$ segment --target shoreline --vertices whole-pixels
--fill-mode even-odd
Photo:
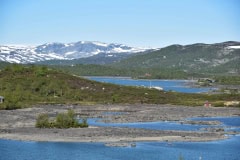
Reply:
[[[69,109],[74,109],[78,115],[94,118],[100,118],[109,123],[109,119],[113,123],[141,122],[166,121],[183,121],[188,118],[197,117],[223,117],[240,116],[240,108],[222,107],[217,108],[211,107],[207,108],[203,107],[188,107],[182,106],[160,105],[138,105],[96,105],[90,106],[68,105],[55,105],[37,106],[30,108],[15,110],[0,110],[0,139],[4,139],[26,141],[49,142],[87,142],[116,143],[122,145],[121,143],[126,142],[128,143],[133,142],[195,142],[199,142],[221,140],[228,138],[225,131],[209,131],[205,132],[197,131],[158,130],[152,130],[132,128],[116,127],[99,127],[91,126],[88,128],[80,128],[58,129],[54,128],[50,129],[43,129],[35,128],[35,120],[38,114],[43,113],[47,113],[50,115],[54,115],[60,112],[65,112]],[[123,112],[124,114],[103,115],[107,112]]]
[[[15,141],[32,142],[46,142],[73,143],[101,143],[108,144],[114,146],[118,146],[124,144],[124,146],[126,146],[130,143],[151,142],[166,142],[170,143],[175,142],[203,142],[216,141],[228,139],[228,137],[207,138],[203,139],[194,137],[189,137],[185,139],[184,139],[180,136],[173,136],[153,137],[141,137],[128,139],[112,139],[110,138],[98,140],[80,140],[76,138],[76,139],[72,137],[66,138],[49,139],[39,138],[32,138],[29,136],[21,137],[12,135],[13,136],[6,136],[0,137],[0,140],[11,140]]]
[[[151,133],[147,132],[150,130],[141,129],[121,128],[114,128],[106,127],[109,129],[101,129],[97,130],[98,134],[101,132],[108,132],[114,129],[116,133],[123,133],[125,132],[128,133],[120,136],[112,134],[113,135],[104,135],[104,134],[94,137],[91,135],[86,135],[87,132],[96,132],[96,130],[92,130],[92,128],[83,130],[78,128],[62,129],[38,129],[28,128],[28,132],[23,132],[18,129],[18,131],[10,130],[5,130],[5,134],[2,130],[0,133],[0,139],[14,140],[25,141],[48,142],[89,142],[93,143],[97,142],[102,143],[107,143],[130,142],[202,142],[220,140],[229,139],[224,133],[212,133],[214,132],[208,133],[204,132],[204,133],[188,131],[177,131],[173,130],[165,131],[154,130],[153,129]],[[130,133],[138,134],[140,135],[135,136]],[[81,134],[75,134],[78,132],[84,132]]]

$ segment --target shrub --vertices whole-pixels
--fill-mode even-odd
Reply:
[[[214,105],[212,106],[217,107],[224,107],[224,103],[222,102],[216,102],[212,104]]]
[[[66,113],[61,113],[57,114],[57,115],[55,119],[51,121],[49,121],[49,118],[47,114],[41,114],[37,117],[36,126],[38,128],[71,128],[75,128],[82,127],[80,128],[88,127],[88,124],[86,119],[84,119],[83,118],[82,123],[79,123],[77,119],[75,117],[75,112],[72,110],[68,110],[68,112]]]
[[[43,66],[44,67],[39,67],[35,69],[35,75],[38,77],[43,77],[47,75],[48,69],[47,67]]]
[[[59,113],[56,118],[55,127],[60,128],[67,128],[67,125],[68,121],[67,116],[63,113]]]
[[[79,124],[79,127],[83,128],[87,128],[89,126],[87,122],[87,119],[83,119],[82,121],[83,122]]]
[[[49,121],[49,117],[48,114],[44,113],[40,114],[39,114],[36,121],[36,125],[34,125],[38,128],[50,128],[51,126]]]
[[[18,109],[22,108],[22,106],[20,102],[14,101],[6,101],[4,105],[5,105],[5,109],[7,110],[11,110]]]

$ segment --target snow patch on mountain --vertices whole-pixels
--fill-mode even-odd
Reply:
[[[234,49],[240,49],[240,46],[230,46],[227,48]]]
[[[0,60],[12,63],[33,63],[41,61],[50,60],[68,60],[89,57],[96,55],[100,53],[110,54],[123,53],[130,54],[132,53],[143,52],[149,49],[145,48],[141,48],[131,47],[121,44],[117,44],[111,43],[110,44],[99,42],[93,41],[95,42],[87,41],[78,41],[80,42],[72,43],[48,43],[36,46],[13,45],[0,45]]]
[[[91,42],[94,44],[100,46],[107,47],[108,45],[108,44],[100,42]]]

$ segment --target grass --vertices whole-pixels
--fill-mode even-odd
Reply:
[[[218,106],[225,101],[236,100],[240,101],[240,97],[239,94],[218,94],[214,95],[200,94],[191,94],[171,92],[160,91],[153,89],[139,87],[123,86],[116,85],[97,82],[85,79],[64,73],[45,67],[14,65],[8,67],[0,72],[0,95],[5,97],[5,102],[0,105],[0,109],[13,109],[29,107],[36,104],[134,104],[139,103],[148,104],[168,104],[179,105],[196,106],[203,105],[206,100],[213,104],[218,104]]]

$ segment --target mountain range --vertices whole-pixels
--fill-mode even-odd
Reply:
[[[109,57],[115,57],[119,55],[121,56],[125,56],[130,54],[139,52],[143,52],[147,50],[146,48],[141,48],[131,47],[121,44],[110,43],[110,44],[100,42],[80,41],[75,43],[48,43],[40,45],[34,46],[12,45],[0,45],[0,61],[3,61],[13,63],[24,63],[22,64],[40,62],[50,60],[70,60],[84,58],[89,57],[100,54]]]
[[[210,44],[199,43],[187,45],[179,45],[177,44],[157,49],[136,48],[120,44],[109,44],[98,42],[81,41],[74,43],[51,43],[35,46],[0,46],[0,61],[15,63],[32,63],[52,65],[64,65],[73,66],[77,64],[98,64],[105,65],[104,68],[109,67],[109,71],[116,69],[117,71],[121,70],[121,73],[129,72],[132,70],[131,74],[138,71],[142,73],[150,73],[156,75],[160,74],[160,72],[177,71],[188,73],[201,73],[199,74],[212,73],[229,74],[240,75],[240,42],[230,41],[220,43]],[[102,73],[101,67],[94,66],[94,73]],[[126,74],[112,73],[113,74],[125,75]]]
[[[200,43],[188,45],[173,45],[166,47],[160,49],[146,54],[143,54],[130,57],[119,62],[113,64],[113,66],[120,68],[146,68],[159,69],[159,71],[162,69],[169,69],[173,70],[177,69],[189,73],[227,73],[240,74],[240,42],[229,41],[227,42],[211,44],[206,44]]]

